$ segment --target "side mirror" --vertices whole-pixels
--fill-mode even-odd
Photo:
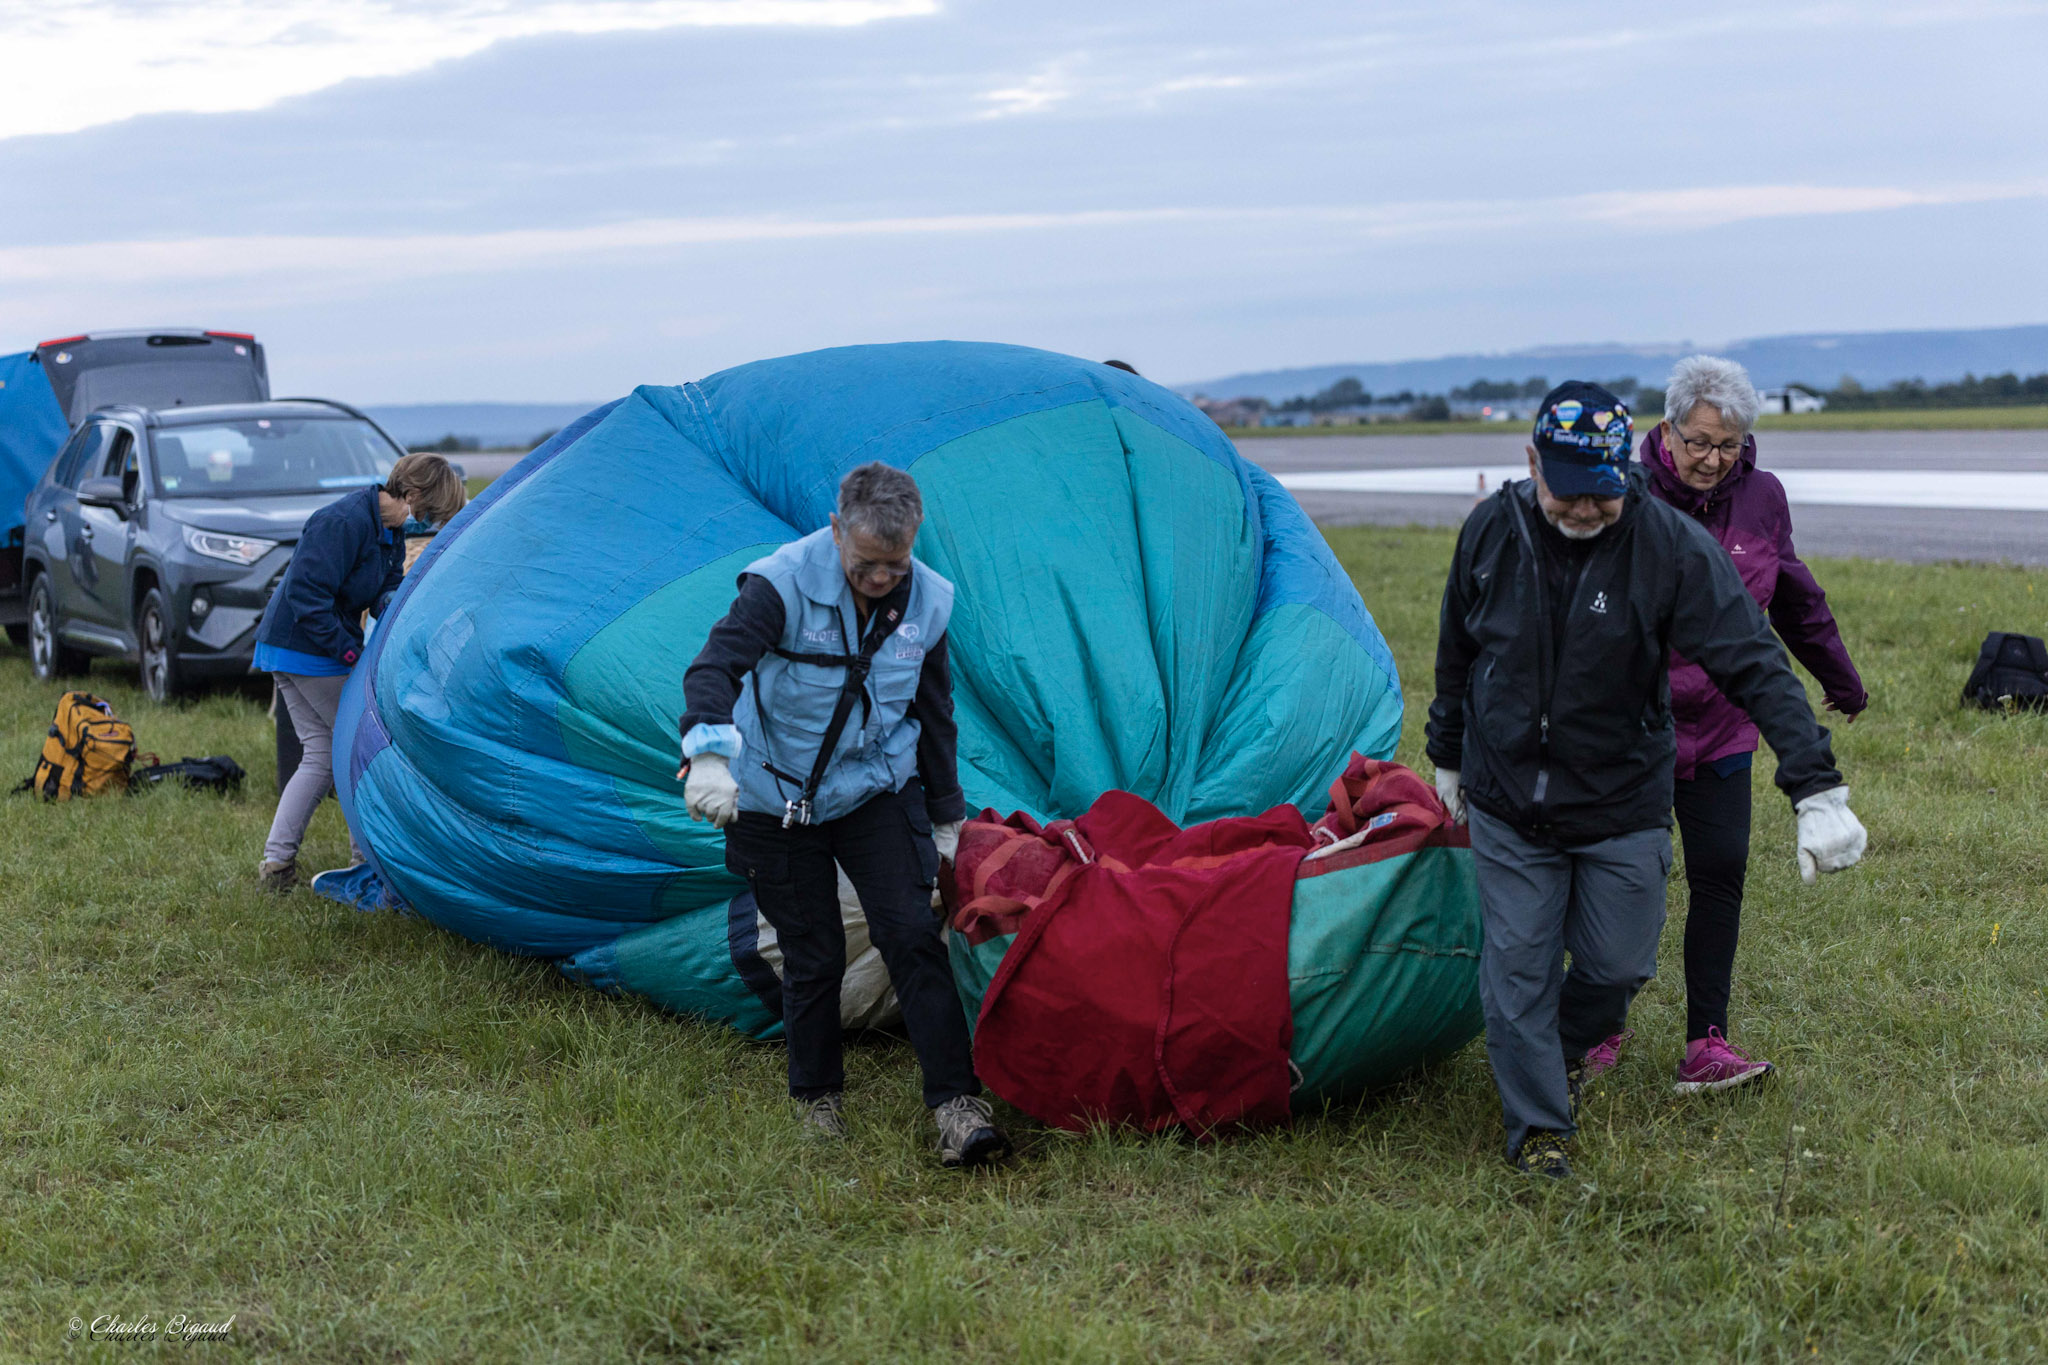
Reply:
[[[124,514],[128,511],[128,501],[125,495],[122,480],[117,477],[97,477],[83,481],[79,487],[77,496],[82,505],[106,508]]]

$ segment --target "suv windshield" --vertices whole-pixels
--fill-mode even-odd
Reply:
[[[372,425],[358,419],[285,417],[240,420],[158,429],[154,434],[156,488],[163,497],[225,497],[313,493],[379,484],[387,477],[399,453]]]

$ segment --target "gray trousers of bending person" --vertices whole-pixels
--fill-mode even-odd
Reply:
[[[1533,1128],[1569,1135],[1575,1130],[1566,1066],[1624,1026],[1630,1001],[1655,974],[1657,946],[1664,919],[1672,849],[1669,829],[1642,830],[1578,846],[1559,847],[1530,841],[1507,824],[1473,807],[1468,817],[1484,931],[1479,973],[1487,1048],[1502,1104],[1510,1158]]]
[[[332,737],[339,700],[348,679],[346,675],[320,676],[274,673],[277,690],[302,745],[302,760],[280,795],[278,808],[265,845],[264,861],[274,863],[294,863],[307,829],[320,802],[333,790]],[[350,832],[351,862],[363,861]]]

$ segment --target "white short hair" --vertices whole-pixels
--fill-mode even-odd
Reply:
[[[1703,403],[1716,409],[1724,421],[1744,432],[1753,426],[1761,407],[1761,401],[1745,368],[1738,363],[1724,358],[1701,354],[1684,358],[1673,368],[1665,389],[1665,417],[1674,423],[1688,419],[1696,407]]]

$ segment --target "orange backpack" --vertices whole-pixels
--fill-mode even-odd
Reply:
[[[38,792],[47,802],[128,790],[132,765],[136,757],[136,744],[131,725],[115,717],[109,704],[91,693],[68,691],[59,702],[34,774],[19,790]]]

